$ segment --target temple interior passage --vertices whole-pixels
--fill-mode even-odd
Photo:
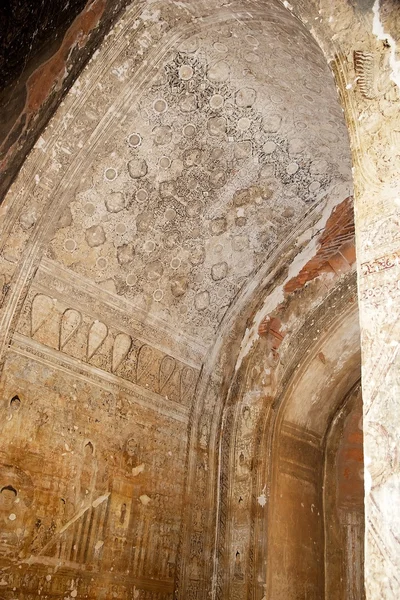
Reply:
[[[11,0],[4,8],[0,57],[3,73],[0,137],[0,505],[0,600],[398,600],[400,596],[400,475],[398,406],[400,375],[398,352],[400,312],[400,230],[399,5],[391,0],[232,0],[129,0],[50,1],[40,12],[36,3]]]

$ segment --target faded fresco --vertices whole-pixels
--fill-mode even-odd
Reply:
[[[400,494],[397,459],[397,323],[400,124],[398,114],[400,82],[395,20],[389,2],[245,2],[155,0],[127,5],[42,131],[1,205],[0,260],[1,445],[0,450],[0,599],[4,600],[48,598],[122,600],[222,599],[246,600],[397,599],[400,590],[397,512],[392,509]]]

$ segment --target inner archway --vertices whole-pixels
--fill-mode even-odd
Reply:
[[[224,414],[221,437],[220,502],[220,526],[218,542],[220,598],[232,595],[237,598],[261,597],[283,599],[311,598],[316,600],[333,597],[363,599],[363,501],[363,484],[362,433],[360,429],[360,396],[354,396],[360,377],[360,348],[358,316],[354,301],[355,283],[352,272],[336,281],[329,295],[312,309],[309,305],[317,283],[310,284],[259,326],[259,339],[238,370],[230,390]],[[346,453],[356,433],[359,446],[355,449],[358,459],[354,466]],[[304,322],[298,329],[294,325],[294,316],[301,309]],[[353,418],[346,430],[343,424],[350,413]],[[352,493],[355,499],[352,505],[347,500]],[[348,545],[353,543],[354,549],[350,557]],[[350,465],[353,479],[347,479]],[[336,581],[339,572],[340,586]]]

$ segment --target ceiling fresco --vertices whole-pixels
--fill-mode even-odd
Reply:
[[[108,108],[108,124],[84,168],[47,251],[47,257],[91,281],[110,293],[124,298],[131,306],[154,316],[197,340],[206,349],[212,343],[217,327],[239,290],[271,252],[318,202],[336,194],[335,186],[351,181],[346,134],[339,104],[333,93],[332,75],[322,56],[315,54],[296,20],[288,13],[286,18],[257,21],[237,18],[212,22],[167,51],[158,50],[157,56],[149,60],[148,71],[137,89],[129,55],[113,63],[108,76],[125,97],[118,107]],[[92,102],[102,103],[107,90],[100,81],[93,90]],[[155,5],[150,20],[164,22]],[[64,120],[74,119],[73,114],[65,114]],[[71,92],[79,93],[79,84]]]

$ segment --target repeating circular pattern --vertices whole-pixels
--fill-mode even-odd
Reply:
[[[314,102],[314,98],[308,94],[303,94],[303,98],[310,104],[313,104]]]
[[[123,223],[118,223],[116,226],[115,230],[117,234],[122,235],[123,235],[127,232],[127,228],[125,224]]]
[[[285,101],[283,96],[278,94],[272,94],[270,97],[272,103],[279,105],[284,105]]]
[[[144,244],[143,248],[146,253],[150,253],[154,251],[156,247],[156,243],[152,240],[147,240]]]
[[[209,103],[211,108],[215,110],[218,110],[222,108],[224,104],[224,99],[222,95],[220,94],[214,94],[210,99]]]
[[[230,65],[225,61],[218,61],[209,67],[207,75],[208,79],[212,82],[224,82],[228,80],[230,75]]]
[[[159,161],[159,165],[164,169],[169,169],[171,165],[171,160],[170,158],[166,156],[162,156]]]
[[[276,148],[276,143],[272,141],[268,141],[270,142],[266,142],[263,146],[263,150],[266,154],[270,154],[274,152]]]
[[[251,124],[251,120],[247,117],[241,117],[238,121],[237,126],[238,130],[242,131],[246,131],[250,128]]]
[[[96,266],[100,269],[104,269],[107,267],[108,263],[107,259],[103,257],[99,257],[96,262]]]
[[[77,247],[75,240],[71,239],[66,239],[64,245],[65,250],[69,252],[73,252]]]
[[[189,65],[182,65],[179,69],[179,76],[181,80],[186,81],[192,79],[193,75],[193,68]]]
[[[95,212],[95,205],[92,203],[89,202],[85,204],[83,208],[84,212],[89,216],[92,216]]]
[[[136,285],[137,281],[137,276],[135,273],[131,273],[128,275],[127,276],[125,281],[127,285],[131,287]]]
[[[186,186],[187,190],[192,191],[193,191],[196,189],[198,185],[198,180],[197,182],[196,178],[192,177],[189,176],[186,180]]]
[[[168,208],[165,212],[165,219],[168,221],[173,221],[176,217],[176,213],[175,209],[171,208]]]
[[[141,135],[137,133],[133,133],[128,136],[128,142],[129,146],[133,148],[137,148],[141,145],[142,141]]]
[[[288,165],[287,170],[288,174],[291,175],[295,174],[299,169],[299,165],[295,162],[293,162]]]
[[[318,192],[321,186],[320,182],[316,181],[314,181],[310,184],[309,189],[309,190],[311,193],[315,193]]]
[[[183,129],[183,133],[185,137],[190,138],[194,137],[196,133],[196,129],[195,125],[191,124],[186,124]]]
[[[258,40],[252,35],[251,34],[247,34],[245,37],[245,41],[251,46],[253,47],[257,47],[259,44]]]
[[[172,259],[171,264],[171,268],[173,269],[177,269],[179,268],[181,264],[181,260],[177,257],[176,257]]]
[[[93,189],[80,195],[77,207],[72,209],[70,221],[84,217],[83,231],[75,234],[67,218],[61,243],[67,248],[66,234],[72,251],[78,241],[80,253],[89,246],[97,269],[106,269],[109,280],[124,282],[117,290],[135,303],[151,305],[151,299],[163,305],[153,309],[166,316],[165,307],[182,316],[182,324],[209,329],[216,325],[240,287],[265,254],[280,241],[280,223],[287,229],[300,216],[305,204],[318,201],[318,194],[332,183],[332,172],[341,161],[332,161],[328,152],[338,152],[334,146],[340,138],[333,129],[338,123],[332,107],[335,89],[326,104],[326,118],[318,126],[313,122],[314,102],[321,106],[321,96],[325,98],[325,84],[331,80],[328,69],[322,75],[317,67],[305,72],[302,45],[293,48],[271,34],[270,25],[252,23],[244,29],[235,23],[221,23],[212,31],[192,35],[166,56],[138,101],[134,99],[125,121],[121,120],[115,136],[103,152],[103,166],[95,173]],[[315,152],[312,140],[326,144],[326,152]],[[276,77],[282,70],[282,62],[287,65],[284,79]],[[297,77],[300,67],[305,75],[304,80]],[[113,165],[104,170],[105,159]],[[318,72],[318,83],[312,80]],[[291,38],[293,33],[281,33]]]
[[[214,49],[218,52],[224,54],[228,52],[228,48],[226,45],[226,44],[219,42],[215,42],[213,45]]]
[[[107,168],[106,168],[104,172],[104,177],[106,181],[111,182],[115,180],[117,178],[118,174],[116,169],[111,167]]]
[[[246,52],[244,56],[245,60],[250,63],[258,63],[260,62],[260,58],[259,55],[254,52]]]
[[[166,112],[168,108],[168,106],[167,102],[163,99],[158,99],[153,103],[153,107],[156,113],[161,114]]]
[[[138,202],[142,203],[146,201],[148,198],[148,193],[146,189],[142,188],[141,188],[137,190],[135,196]]]
[[[163,290],[159,289],[158,289],[154,291],[153,296],[153,297],[156,302],[160,302],[162,299],[164,295],[164,294]]]

